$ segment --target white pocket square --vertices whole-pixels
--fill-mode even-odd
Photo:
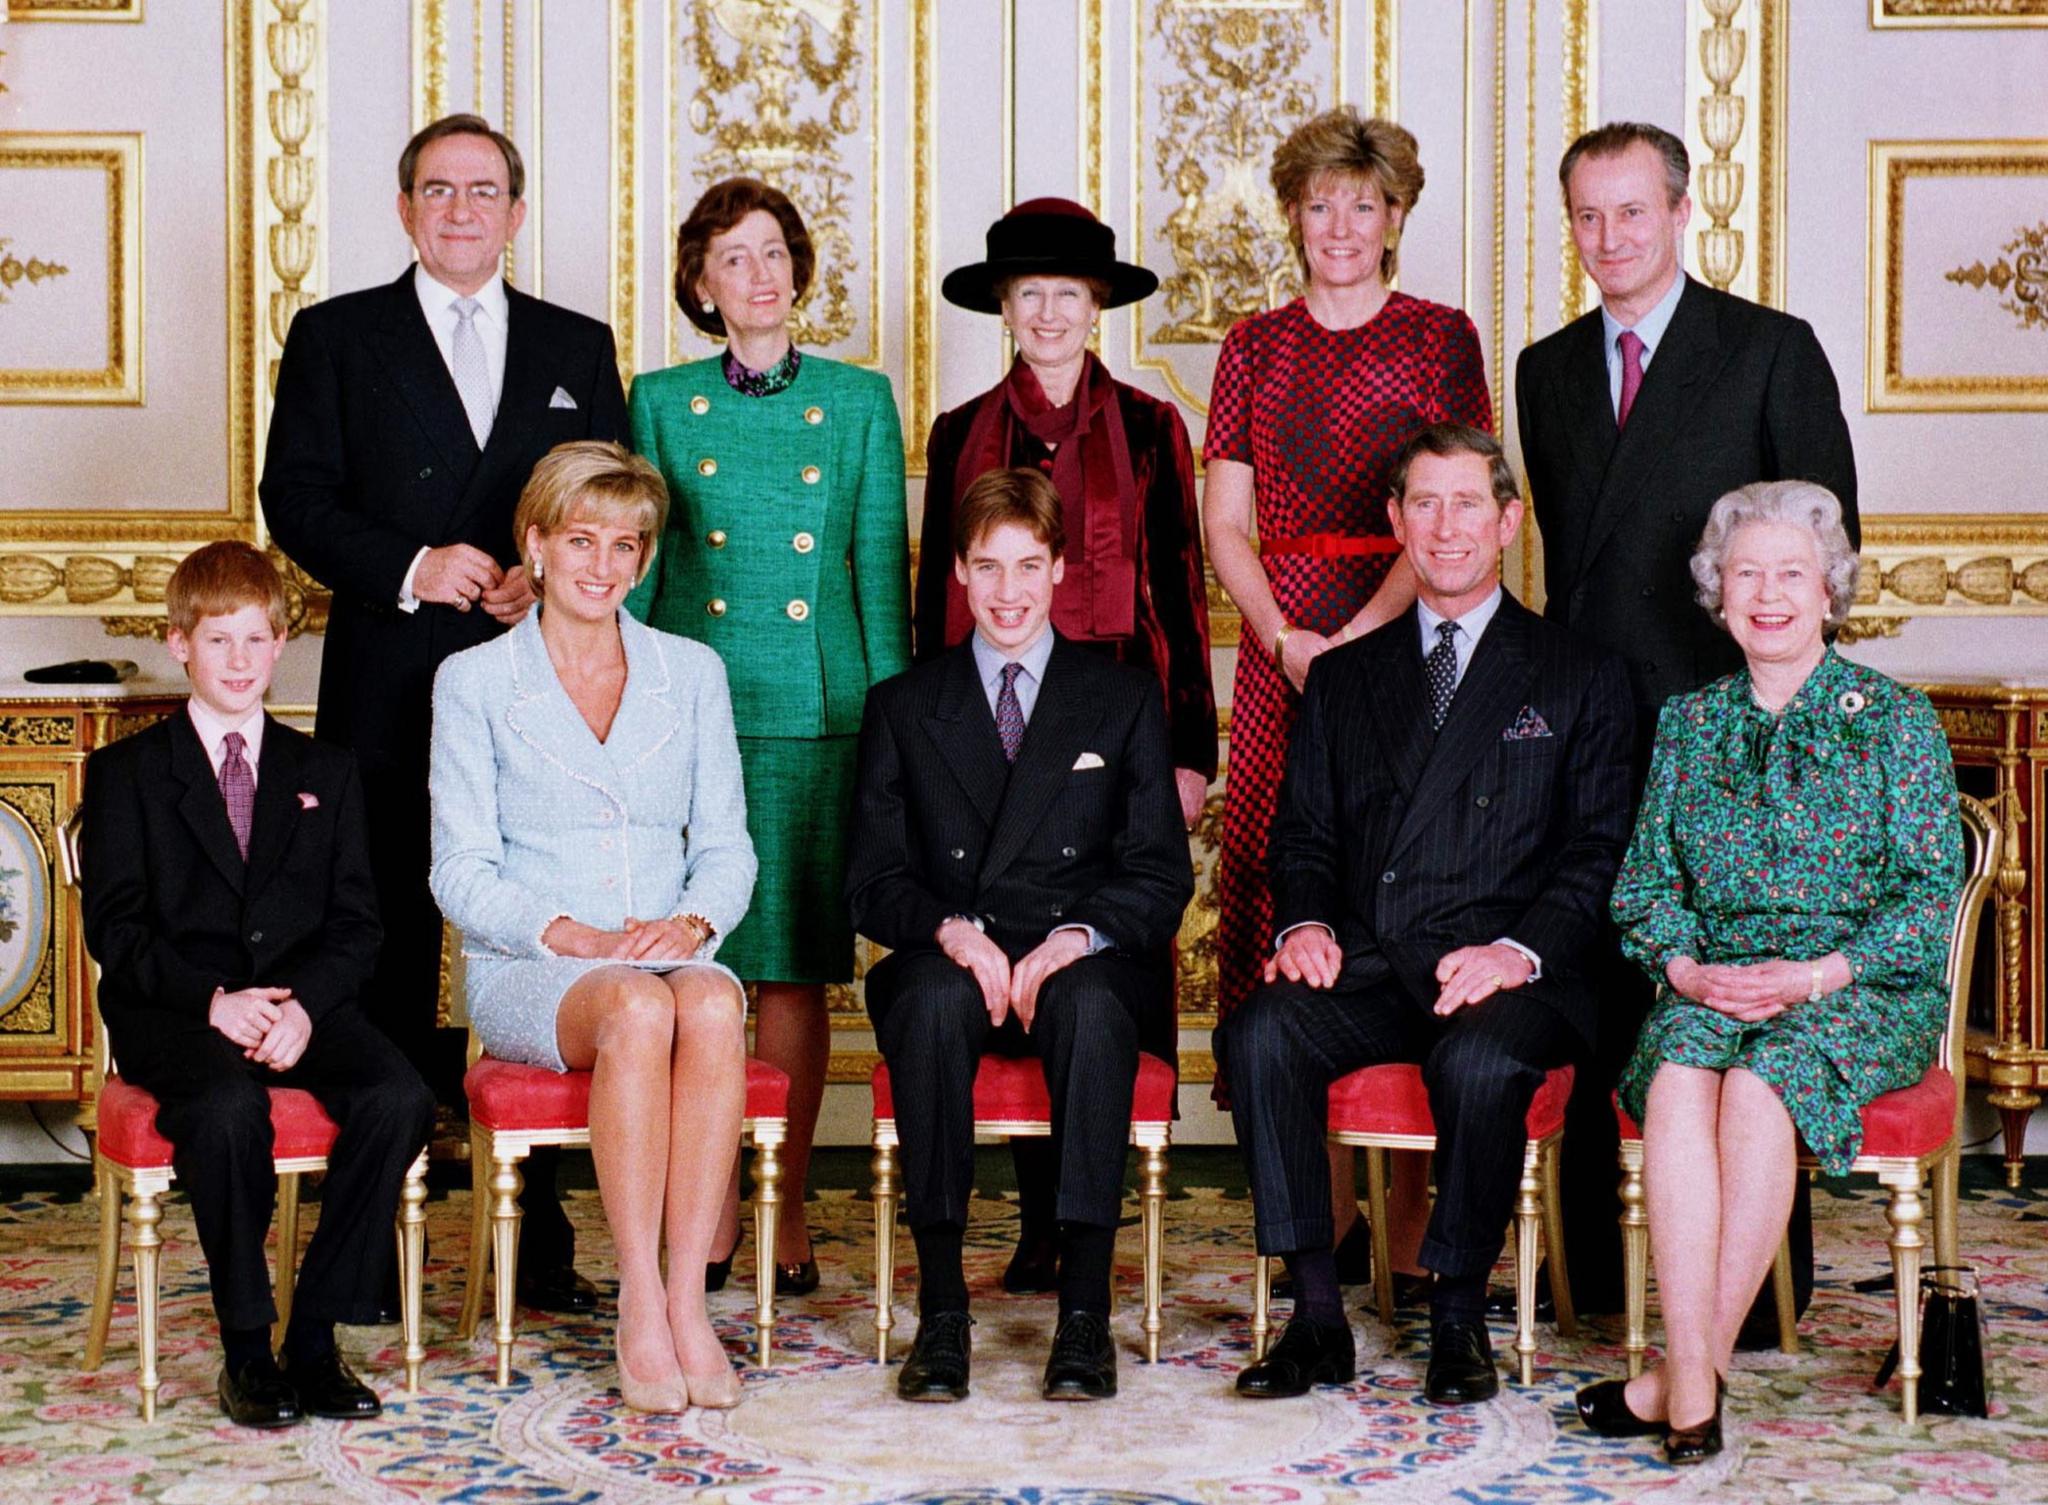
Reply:
[[[1103,758],[1097,753],[1090,751],[1084,751],[1077,758],[1071,770],[1076,772],[1101,768],[1105,766]]]
[[[551,409],[576,409],[578,405],[572,396],[562,387],[558,385],[554,390],[549,405]]]

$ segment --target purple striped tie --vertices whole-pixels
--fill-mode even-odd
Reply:
[[[239,732],[229,732],[223,739],[223,758],[218,777],[229,821],[242,857],[247,860],[252,826],[255,788],[252,771],[243,756],[244,739]]]
[[[996,726],[1006,759],[1013,763],[1017,758],[1025,732],[1025,721],[1015,686],[1017,677],[1024,671],[1021,664],[1013,662],[1005,664],[1001,672],[1002,681],[996,703]]]

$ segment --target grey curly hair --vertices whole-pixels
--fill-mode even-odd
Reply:
[[[1741,526],[1758,523],[1778,523],[1804,526],[1814,535],[1821,561],[1828,602],[1827,627],[1836,629],[1845,621],[1855,600],[1860,558],[1843,525],[1841,503],[1830,490],[1814,482],[1790,480],[1751,483],[1726,494],[1716,502],[1689,563],[1700,605],[1718,619],[1723,605],[1723,568],[1729,544]]]

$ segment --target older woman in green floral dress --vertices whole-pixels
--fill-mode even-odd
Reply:
[[[1848,614],[1857,567],[1834,495],[1808,482],[1770,482],[1744,487],[1717,502],[1692,564],[1700,599],[1744,649],[1747,669],[1666,704],[1639,820],[1611,902],[1628,954],[1662,984],[1619,1089],[1623,1105],[1642,1123],[1649,1227],[1667,1331],[1666,1364],[1631,1381],[1606,1380],[1579,1393],[1579,1411],[1590,1428],[1612,1436],[1663,1433],[1669,1462],[1694,1463],[1719,1451],[1722,1384],[1738,1329],[1772,1262],[1791,1202],[1801,1139],[1830,1173],[1843,1173],[1860,1149],[1862,1105],[1919,1080],[1935,1056],[1946,1017],[1944,970],[1949,913],[1961,881],[1961,841],[1951,760],[1937,720],[1923,695],[1836,655],[1822,636]]]

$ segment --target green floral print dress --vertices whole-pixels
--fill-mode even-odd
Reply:
[[[1623,1105],[1640,1123],[1650,1082],[1663,1062],[1717,1070],[1741,1065],[1770,1084],[1826,1173],[1844,1174],[1861,1147],[1861,1107],[1879,1095],[1917,1083],[1934,1059],[1946,1020],[1945,963],[1952,907],[1961,883],[1962,847],[1951,758],[1936,718],[1924,695],[1828,651],[1791,702],[1776,716],[1756,704],[1746,670],[1665,704],[1644,801],[1610,904],[1627,953],[1660,987],[1619,1087]],[[1675,993],[1664,979],[1667,962],[1685,956],[1705,964],[1818,959],[1840,949],[1853,971],[1849,987],[1747,1025]]]

